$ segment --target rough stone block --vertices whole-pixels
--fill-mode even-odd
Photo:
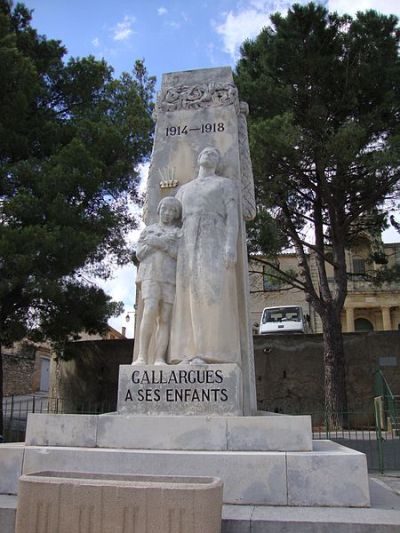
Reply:
[[[96,447],[134,449],[187,450],[199,450],[210,451],[221,450],[244,451],[303,451],[312,449],[310,416],[266,416],[246,417],[220,416],[161,416],[157,417],[115,413],[98,416],[88,415],[58,415],[36,414],[31,416],[27,433],[27,445]]]
[[[277,417],[273,416],[269,417],[265,416],[261,417],[241,417],[227,418],[228,442],[228,450],[252,451],[256,450],[265,451],[312,451],[312,440],[311,417],[307,416],[287,416],[283,415]]]
[[[222,515],[222,526],[221,533],[251,533],[251,519],[254,512],[254,507],[252,506],[240,505],[242,506],[235,505],[231,505],[227,504],[223,506]]]
[[[370,505],[370,501],[367,468],[365,455],[349,448],[344,447],[331,441],[314,441],[314,451],[305,453],[287,452],[288,505],[295,506],[366,507]]]
[[[154,449],[173,450],[225,450],[227,446],[226,439],[226,419],[222,417],[186,417],[182,416],[170,417],[158,417],[123,415],[106,415],[98,418],[97,446],[108,448]]]
[[[24,463],[24,473],[31,473],[46,470],[63,470],[68,471],[119,474],[215,476],[224,482],[224,503],[267,505],[287,505],[286,468],[285,454],[281,452],[227,452],[127,450],[53,447],[27,447]]]
[[[46,446],[50,445],[57,446],[71,446],[96,447],[97,415],[79,415],[37,414],[33,413],[28,415],[28,421],[26,435],[26,445],[30,446],[39,445]]]
[[[0,494],[0,533],[15,533],[15,527],[16,505],[16,496],[4,495]]]
[[[31,475],[25,475],[20,478],[20,484],[15,533],[41,533],[48,532],[67,533],[73,532],[124,533],[131,531],[138,533],[156,533],[162,531],[166,533],[186,532],[199,533],[219,533],[221,525],[222,493],[222,482],[216,478],[198,477],[83,474],[52,472],[42,472]]]
[[[17,481],[22,472],[22,466],[24,454],[24,444],[8,443],[6,444],[0,444],[0,494],[17,494]]]

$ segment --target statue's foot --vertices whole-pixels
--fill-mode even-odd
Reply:
[[[136,358],[136,360],[132,362],[132,365],[143,365],[147,364],[144,358],[140,356]]]
[[[166,365],[167,363],[162,359],[157,359],[154,361],[154,365]]]
[[[189,361],[189,364],[194,365],[207,365],[208,363],[203,359],[199,357],[195,357]]]
[[[199,357],[187,357],[179,362],[178,364],[181,365],[208,365],[208,362],[203,359]]]

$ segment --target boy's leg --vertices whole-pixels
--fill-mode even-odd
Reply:
[[[155,355],[154,364],[165,364],[166,354],[167,349],[169,340],[171,319],[172,315],[172,310],[173,304],[165,302],[161,302],[161,306],[160,313],[158,319],[158,326],[156,334],[156,340]]]
[[[137,359],[132,364],[147,364],[149,356],[149,348],[151,337],[154,331],[159,310],[159,302],[158,298],[146,298],[144,301],[144,305],[139,334],[139,351]]]

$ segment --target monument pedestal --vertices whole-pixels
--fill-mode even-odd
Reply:
[[[43,471],[87,472],[95,474],[121,474],[209,476],[222,478],[224,484],[224,504],[298,506],[365,507],[369,505],[368,475],[365,455],[328,441],[312,441],[310,417],[277,415],[249,417],[165,417],[148,417],[129,415],[57,415],[33,414],[29,416],[25,448],[20,450],[19,465],[14,452],[12,466],[19,468],[14,473],[14,486],[19,475]]]
[[[17,494],[17,479],[22,474],[47,471],[58,471],[104,475],[210,476],[220,478],[224,483],[223,533],[254,531],[303,531],[314,532],[338,530],[349,533],[356,527],[360,533],[368,533],[382,524],[382,531],[397,531],[400,524],[400,513],[396,511],[383,511],[377,508],[369,509],[370,501],[366,460],[365,455],[329,441],[312,441],[310,417],[267,414],[251,417],[223,416],[140,416],[115,413],[103,415],[59,415],[33,414],[29,416],[26,441],[25,445],[9,444],[0,445],[0,494]],[[11,502],[7,516],[14,513],[15,503]],[[15,533],[10,525],[1,533]]]
[[[115,475],[208,476],[221,478],[224,484],[223,500],[225,504],[289,506],[367,507],[370,502],[366,459],[365,455],[329,441],[312,441],[311,417],[307,416],[292,416],[267,413],[249,417],[235,415],[241,408],[241,398],[238,393],[241,373],[237,365],[202,365],[146,366],[127,365],[121,367],[118,406],[120,412],[101,415],[69,415],[29,414],[25,447],[8,449],[8,481],[1,475],[0,482],[9,490],[16,485],[18,475],[44,471],[57,471]],[[195,399],[189,402],[185,395],[193,397],[195,391]]]

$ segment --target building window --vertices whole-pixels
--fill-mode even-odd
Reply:
[[[264,292],[275,291],[279,291],[282,285],[282,281],[276,277],[277,275],[276,271],[272,268],[264,265],[263,268],[263,288]]]
[[[366,271],[366,260],[361,258],[353,258],[353,273],[356,275],[365,275]]]
[[[358,332],[364,332],[373,331],[374,329],[373,325],[368,319],[362,318],[357,318],[355,321],[355,331]]]

